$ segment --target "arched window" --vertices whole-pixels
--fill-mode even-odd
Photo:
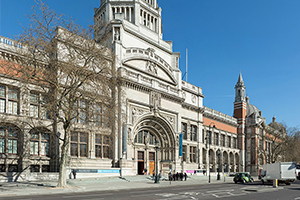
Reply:
[[[146,130],[142,130],[144,131],[139,131],[137,135],[135,137],[135,143],[138,143],[143,144],[148,143],[152,145],[154,145],[155,137],[152,133]]]
[[[30,153],[31,155],[44,156],[50,156],[49,149],[50,145],[50,141],[49,132],[47,129],[35,129],[30,132]]]
[[[18,148],[19,132],[20,132],[18,128],[14,126],[10,125],[1,125],[0,128],[0,154],[18,154]]]

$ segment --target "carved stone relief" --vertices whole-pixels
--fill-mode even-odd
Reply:
[[[161,107],[161,94],[155,92],[151,92],[150,95],[150,105],[151,111],[154,111],[152,112],[156,113],[158,112],[160,107]]]
[[[186,98],[186,92],[182,92],[182,96],[185,100]]]
[[[158,68],[157,64],[154,63],[150,61],[149,60],[146,64],[146,70],[151,73],[157,75],[157,72]]]
[[[135,106],[131,106],[131,110],[130,114],[131,115],[130,117],[132,125],[138,118],[140,116],[147,112],[149,112],[149,110]]]
[[[191,97],[193,103],[197,102],[196,101],[196,96],[194,95],[192,95],[192,99]]]

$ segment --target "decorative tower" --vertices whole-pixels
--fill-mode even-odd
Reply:
[[[161,9],[162,8],[158,7],[157,0],[100,0],[100,7],[94,9],[95,13],[94,17],[95,27],[96,25],[95,34],[95,39],[99,42],[99,38],[103,37],[104,29],[108,24],[118,24],[118,21],[124,21],[123,26],[128,29],[132,29],[137,28],[134,32],[139,32],[148,36],[154,36],[157,40],[162,39],[162,30]],[[114,36],[114,40],[121,40],[123,37],[120,32],[122,27],[116,27],[112,29]]]
[[[240,155],[240,162],[241,166],[239,166],[240,171],[244,171],[245,169],[245,125],[246,119],[245,121],[247,111],[247,107],[245,95],[245,91],[246,87],[245,87],[241,72],[240,72],[238,80],[235,86],[235,93],[234,112],[234,117],[237,118],[238,126],[237,135],[238,133],[238,148],[241,150]]]

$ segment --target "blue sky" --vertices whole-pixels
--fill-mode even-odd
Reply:
[[[159,5],[162,9],[164,40],[173,40],[173,51],[181,53],[180,67],[185,73],[185,53],[188,48],[188,82],[201,87],[205,96],[204,105],[232,116],[233,112],[234,88],[238,78],[239,71],[241,70],[246,87],[246,92],[250,98],[250,102],[259,108],[269,124],[275,114],[278,122],[284,122],[289,126],[300,126],[299,114],[300,110],[300,91],[299,86],[300,64],[300,0],[294,0],[200,0],[158,0]],[[12,38],[23,30],[20,25],[26,25],[28,21],[25,16],[30,13],[30,9],[34,4],[34,0],[0,0],[0,35]],[[83,26],[93,23],[94,8],[100,6],[100,0],[44,0],[48,5],[58,13],[64,14],[75,19]]]

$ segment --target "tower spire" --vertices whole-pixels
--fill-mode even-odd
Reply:
[[[235,89],[236,92],[235,97],[235,102],[245,101],[245,91],[246,87],[245,87],[241,72],[242,71],[240,71],[237,83],[236,82]]]
[[[240,70],[238,81],[237,84],[244,85],[244,83],[241,72]]]

